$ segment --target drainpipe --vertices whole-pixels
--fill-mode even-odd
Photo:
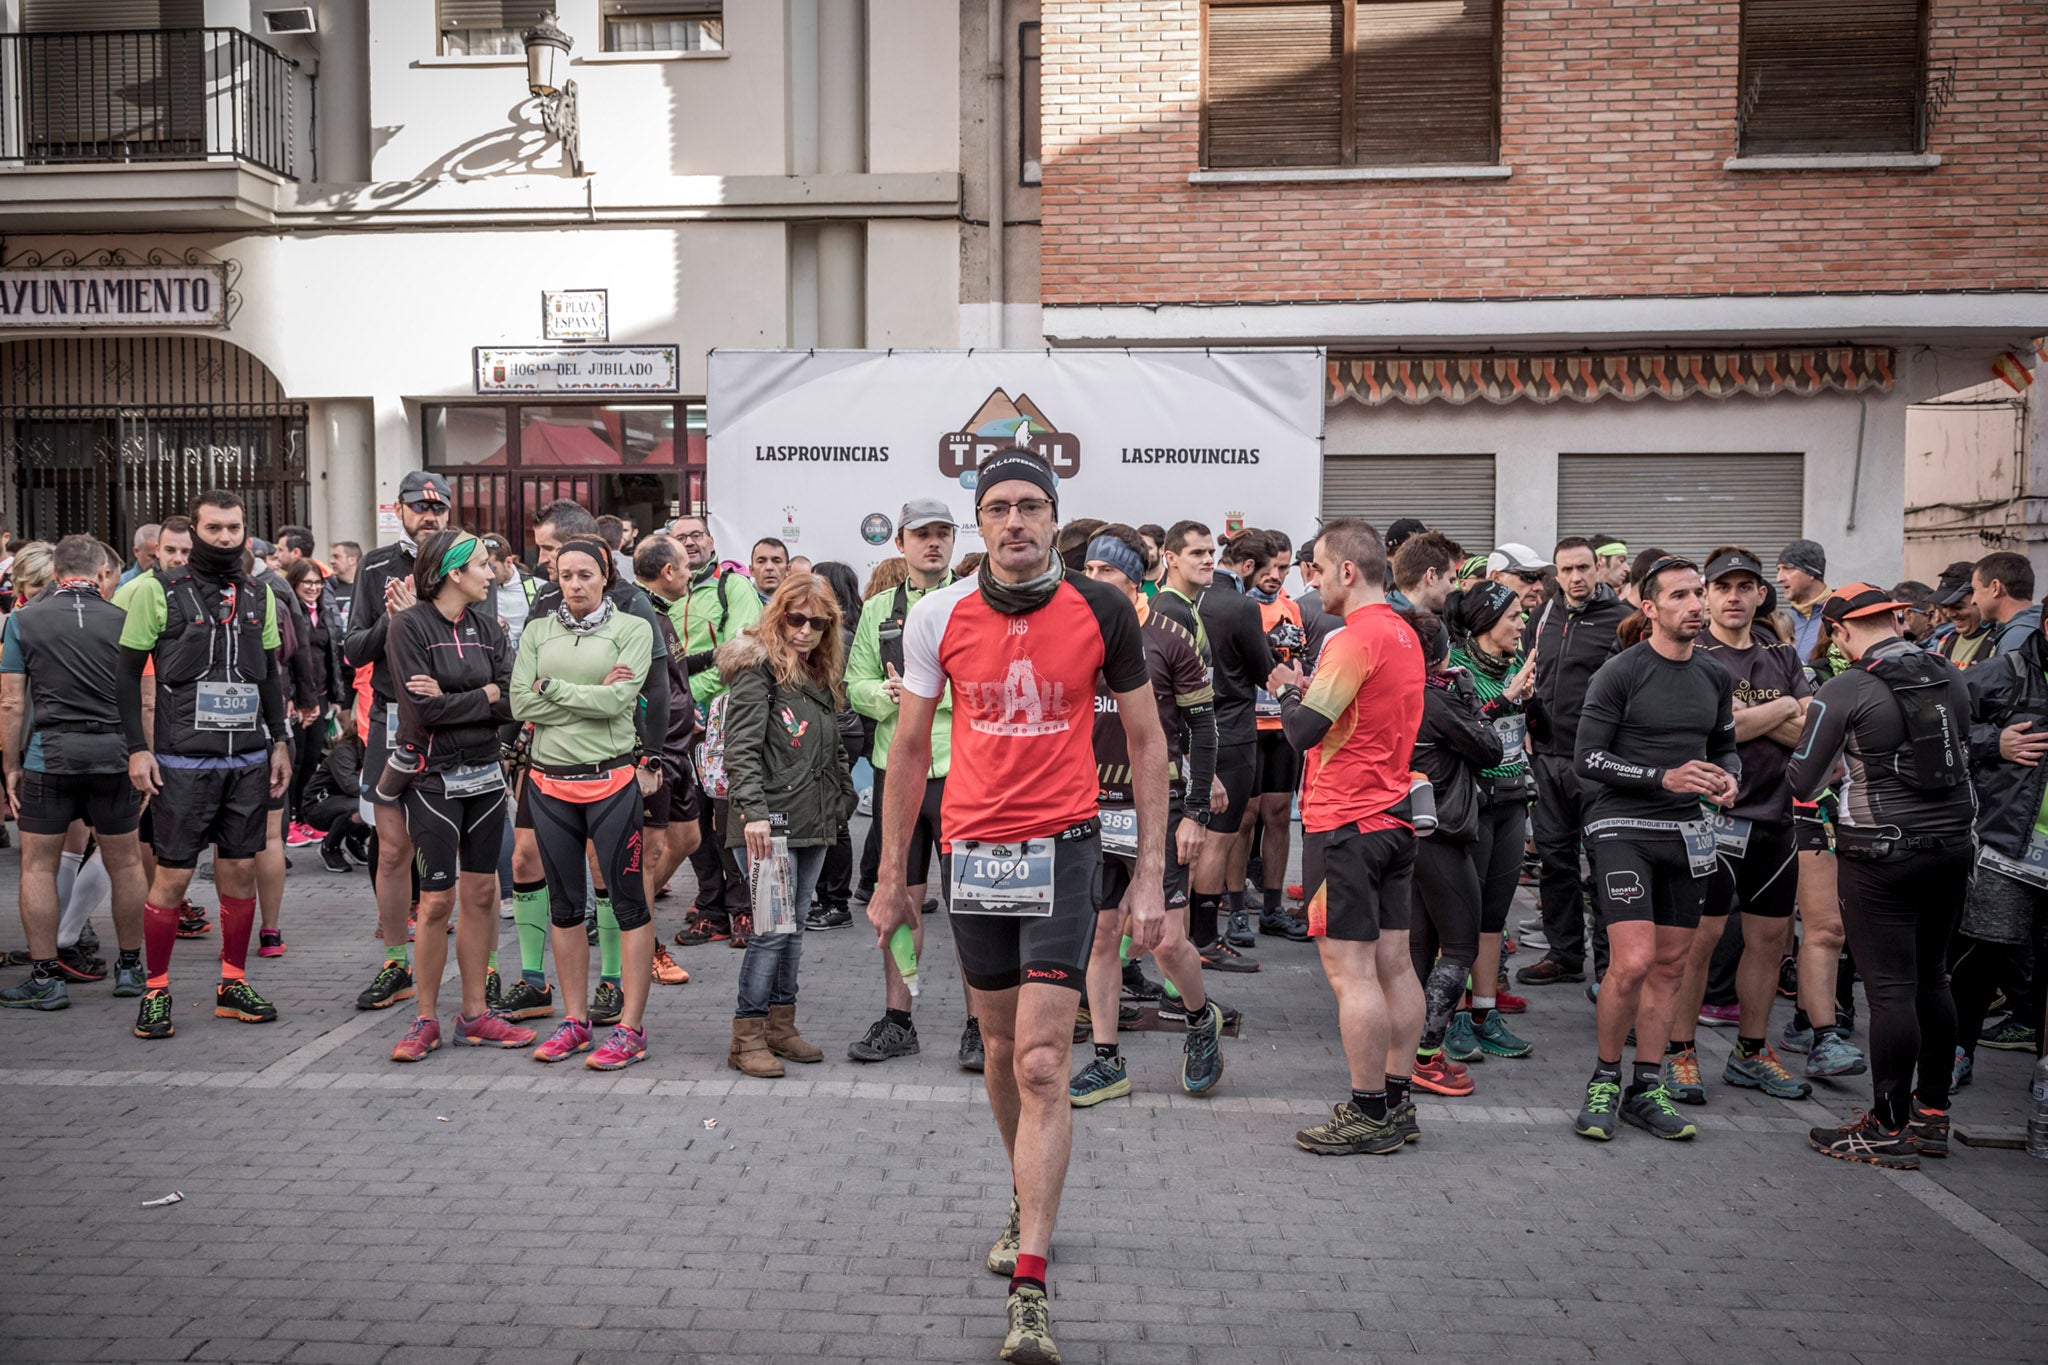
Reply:
[[[987,0],[988,60],[986,71],[986,101],[988,202],[989,340],[994,348],[1005,346],[1004,311],[1004,137],[1006,125],[1003,0]]]

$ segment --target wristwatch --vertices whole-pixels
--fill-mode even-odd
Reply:
[[[1213,814],[1206,806],[1188,808],[1184,812],[1184,817],[1190,819],[1205,829],[1209,827]]]

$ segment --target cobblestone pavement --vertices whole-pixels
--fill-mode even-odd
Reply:
[[[868,1068],[843,1055],[879,1009],[879,958],[862,928],[807,936],[800,1021],[829,1058],[777,1082],[740,1080],[722,1064],[739,955],[722,945],[676,952],[694,981],[654,991],[648,1063],[613,1077],[488,1050],[441,1051],[416,1067],[386,1061],[409,1013],[353,1010],[378,957],[365,875],[332,876],[301,855],[285,916],[289,955],[250,967],[284,1018],[262,1028],[211,1018],[214,941],[180,943],[174,967],[178,1036],[152,1045],[129,1037],[133,1006],[89,985],[64,1014],[0,1013],[0,1196],[16,1211],[0,1272],[0,1360],[407,1362],[678,1360],[989,1360],[999,1345],[1004,1285],[979,1264],[1005,1213],[1007,1177],[977,1079],[953,1064],[963,1005],[942,924],[928,942],[922,1056]],[[1578,987],[1540,989],[1516,1027],[1538,1045],[1533,1059],[1478,1065],[1475,1097],[1422,1102],[1423,1143],[1391,1159],[1310,1157],[1290,1139],[1346,1091],[1331,998],[1308,947],[1264,939],[1258,976],[1209,979],[1247,1017],[1219,1094],[1200,1102],[1179,1094],[1173,1033],[1128,1035],[1136,1096],[1076,1114],[1076,1153],[1052,1260],[1054,1330],[1072,1362],[1596,1361],[2007,1362],[2048,1359],[2048,1162],[1969,1146],[1913,1175],[1824,1161],[1805,1148],[1804,1129],[1868,1103],[1864,1077],[1793,1104],[1714,1084],[1696,1142],[1660,1145],[1632,1128],[1604,1147],[1569,1130],[1592,1054],[1591,1011]],[[1986,1051],[1956,1110],[1962,1123],[2021,1123],[2030,1058]],[[15,853],[0,854],[0,924],[12,925]],[[1733,1039],[1703,1029],[1703,1066],[1712,1079]],[[672,934],[687,904],[687,872],[656,918]],[[140,1207],[175,1189],[182,1204]]]

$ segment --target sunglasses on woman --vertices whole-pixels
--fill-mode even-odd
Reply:
[[[834,624],[829,617],[821,615],[807,615],[793,611],[784,613],[784,621],[789,627],[799,630],[807,628],[813,629],[822,634]]]

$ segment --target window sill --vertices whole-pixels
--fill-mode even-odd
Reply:
[[[417,58],[411,65],[421,68],[501,67],[525,67],[526,61],[524,55],[487,54],[483,55],[441,55]]]
[[[1193,185],[1242,185],[1268,183],[1335,183],[1467,179],[1506,179],[1512,175],[1512,168],[1504,165],[1478,165],[1308,168],[1255,168],[1192,172],[1187,181]]]
[[[1724,162],[1724,170],[1732,172],[1830,170],[1872,170],[1883,169],[1916,170],[1937,168],[1943,163],[1939,154],[1921,153],[1825,153],[1731,157]]]
[[[728,58],[728,50],[659,50],[624,52],[600,52],[572,59],[572,65],[653,63],[676,61],[716,60]]]

